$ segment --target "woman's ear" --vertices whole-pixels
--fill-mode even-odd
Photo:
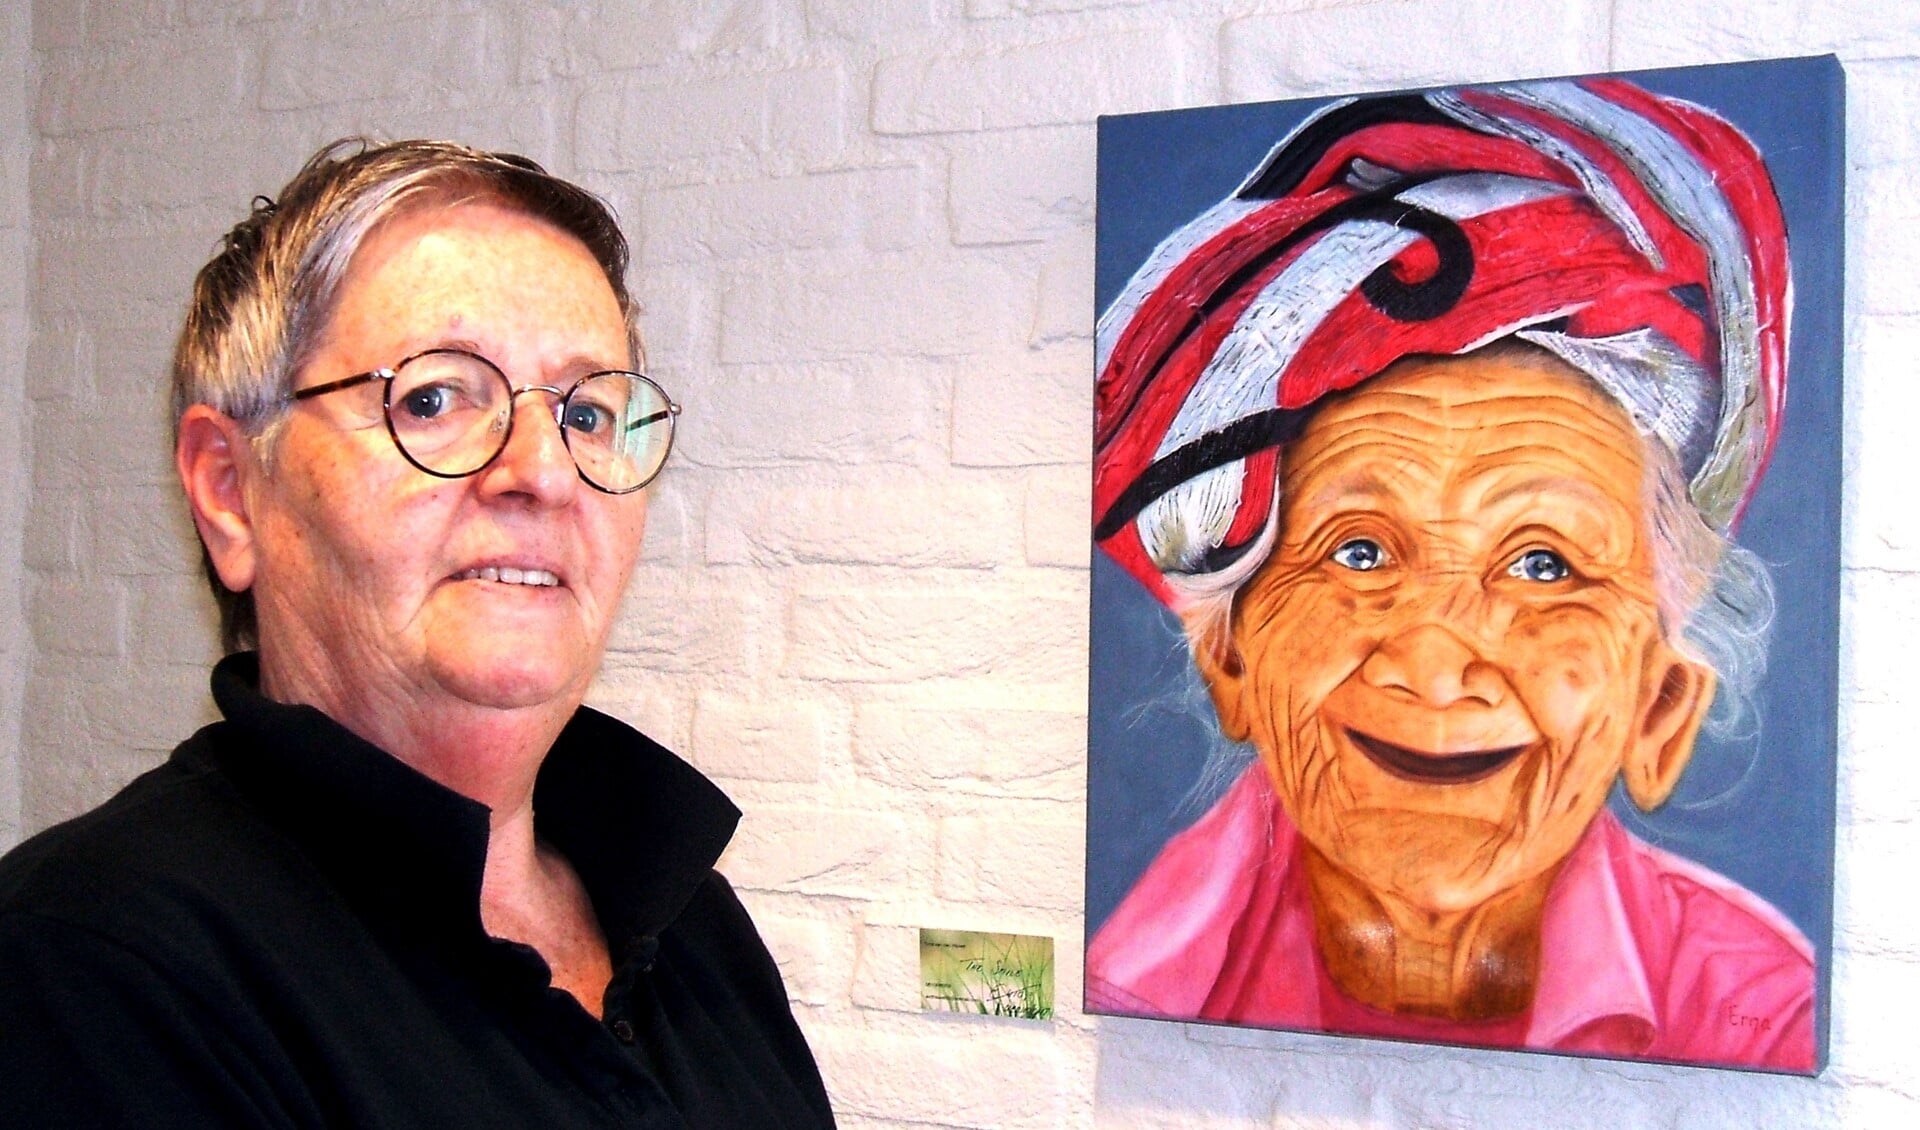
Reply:
[[[1717,678],[1710,668],[1681,656],[1663,640],[1648,647],[1643,664],[1638,710],[1622,767],[1622,778],[1628,794],[1642,811],[1651,811],[1666,802],[1690,760],[1697,735],[1713,699]]]
[[[245,477],[256,472],[249,439],[236,421],[205,404],[190,406],[179,421],[176,466],[200,538],[223,584],[232,591],[244,591],[252,587],[257,563],[255,533],[246,502]]]
[[[1232,639],[1231,614],[1224,616],[1192,616],[1183,618],[1190,648],[1196,666],[1207,684],[1224,736],[1237,743],[1251,740],[1251,731],[1243,704],[1243,693],[1246,682],[1245,665]]]

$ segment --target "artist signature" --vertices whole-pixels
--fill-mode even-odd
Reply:
[[[1772,1019],[1768,1017],[1741,1013],[1737,1005],[1729,1003],[1725,1007],[1725,1018],[1729,1026],[1748,1029],[1756,1033],[1765,1033],[1771,1031]]]

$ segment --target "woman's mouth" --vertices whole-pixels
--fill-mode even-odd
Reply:
[[[1426,784],[1460,784],[1478,781],[1494,774],[1529,748],[1526,744],[1500,748],[1446,753],[1430,753],[1418,751],[1349,729],[1345,732],[1353,744],[1377,766],[1395,777]]]
[[[483,580],[516,585],[526,585],[540,587],[553,587],[559,585],[559,578],[553,573],[542,569],[489,566],[467,570],[454,576],[456,580]]]

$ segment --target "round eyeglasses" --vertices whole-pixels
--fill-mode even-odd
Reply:
[[[651,378],[628,370],[587,373],[566,389],[540,384],[515,389],[500,368],[482,356],[459,349],[437,348],[415,354],[393,365],[292,392],[291,400],[304,400],[378,380],[385,382],[384,415],[390,436],[405,459],[423,472],[442,478],[466,477],[486,468],[506,447],[513,427],[515,398],[524,393],[545,392],[556,397],[554,416],[581,478],[593,488],[616,495],[641,490],[659,474],[671,450],[679,408]]]

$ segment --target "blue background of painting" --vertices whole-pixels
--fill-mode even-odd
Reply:
[[[1625,76],[1646,88],[1707,106],[1743,129],[1765,156],[1786,213],[1796,295],[1786,414],[1774,461],[1739,530],[1739,539],[1770,565],[1779,602],[1766,680],[1757,691],[1759,732],[1740,741],[1702,740],[1674,798],[1656,814],[1641,814],[1616,788],[1612,807],[1639,836],[1735,879],[1786,913],[1816,945],[1824,1001],[1831,936],[1835,782],[1841,444],[1843,104],[1841,67],[1830,57],[1641,72]],[[1091,937],[1168,838],[1200,813],[1187,799],[1210,749],[1208,709],[1185,709],[1193,676],[1177,621],[1103,553],[1093,553],[1086,932]],[[1288,130],[1326,100],[1307,100],[1105,117],[1099,122],[1096,310],[1104,310],[1160,239],[1235,189]]]

